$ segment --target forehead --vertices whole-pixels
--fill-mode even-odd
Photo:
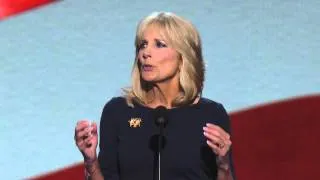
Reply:
[[[140,40],[145,39],[143,40],[150,39],[157,39],[168,40],[168,36],[164,28],[157,24],[149,24],[151,25],[147,25],[140,31],[139,38]]]

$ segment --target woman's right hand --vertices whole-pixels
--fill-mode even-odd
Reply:
[[[96,150],[98,142],[97,125],[93,122],[90,127],[90,125],[89,121],[83,120],[82,121],[78,121],[75,129],[75,133],[74,137],[76,144],[78,148],[82,154],[84,158],[84,161],[89,163],[93,163],[97,158]]]

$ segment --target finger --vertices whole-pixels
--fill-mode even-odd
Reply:
[[[89,125],[90,123],[90,121],[88,120],[82,120],[78,121],[76,125],[78,126],[79,125],[85,124]]]
[[[91,136],[89,136],[84,140],[86,144],[91,143],[91,142],[93,138],[92,134]]]
[[[226,137],[228,140],[230,137],[230,135],[223,129],[219,126],[217,125],[215,125],[211,123],[207,123],[206,126],[207,127],[209,128],[207,129],[213,129],[219,132],[220,134],[221,132],[221,135]]]
[[[97,125],[94,121],[91,126],[92,128],[91,132],[93,135],[97,135]]]
[[[91,135],[87,135],[85,139],[79,139],[76,143],[79,149],[83,151],[85,148],[90,147],[93,143],[94,137]]]
[[[218,136],[213,135],[206,132],[204,132],[204,136],[206,136],[209,140],[210,141],[218,145],[219,144],[224,144],[224,140]]]
[[[80,140],[85,139],[89,136],[90,136],[90,130],[91,132],[90,127],[87,128],[81,131],[76,133],[75,137],[76,141]]]
[[[227,139],[230,139],[230,136],[225,130],[218,126],[210,123],[207,123],[206,126],[209,130],[211,129],[215,130],[221,134],[221,136],[224,136],[226,140]]]
[[[88,123],[89,125],[89,120],[79,120],[76,125],[85,124],[83,123]]]
[[[84,119],[82,120],[77,121],[77,124],[84,123],[84,122],[88,122],[89,121]]]
[[[222,139],[227,139],[227,137],[226,137],[220,132],[216,129],[213,128],[203,127],[204,132],[208,133],[208,134],[216,136],[221,138]]]
[[[79,121],[76,126],[75,131],[76,132],[78,132],[84,129],[89,126],[89,121],[83,120],[84,121]]]
[[[92,135],[87,138],[86,139],[84,142],[85,142],[86,147],[90,147],[93,143],[92,141],[93,137]]]
[[[229,150],[229,147],[226,147],[226,146],[222,148],[213,143],[209,141],[207,141],[208,146],[209,146],[216,155],[221,156],[225,156]]]
[[[229,139],[216,129],[205,127],[203,127],[204,132],[208,134],[209,135],[217,137],[223,141],[228,141]]]
[[[81,149],[85,149],[83,148],[87,147],[88,143],[89,145],[91,141],[93,136],[88,133],[86,134],[81,138],[79,137],[76,142],[77,146]]]
[[[80,150],[83,150],[85,143],[85,141],[83,140],[78,140],[80,141],[76,141],[76,144]]]
[[[207,141],[208,146],[212,149],[214,153],[218,155],[219,154],[220,154],[221,149],[215,144],[208,140]]]
[[[213,135],[207,134],[204,135],[208,138],[208,141],[209,139],[212,143],[216,144],[219,148],[229,147],[227,148],[229,149],[232,143],[230,140],[225,140]]]
[[[210,141],[214,144],[215,144],[220,148],[228,147],[227,148],[229,149],[231,145],[232,144],[230,140],[225,140],[219,137],[220,136],[214,136],[216,135],[209,134],[206,132],[204,132],[204,134],[208,139]]]

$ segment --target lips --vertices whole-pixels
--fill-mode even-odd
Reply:
[[[149,72],[153,70],[153,66],[148,64],[143,64],[141,67],[143,71]]]

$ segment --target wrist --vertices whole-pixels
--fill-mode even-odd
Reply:
[[[92,165],[93,164],[98,160],[97,157],[93,157],[95,158],[90,159],[92,158],[84,158],[84,164],[87,165]]]
[[[85,159],[84,162],[85,169],[87,174],[89,174],[91,176],[94,174],[99,167],[98,160],[99,159],[95,158],[93,159]]]
[[[98,159],[96,157],[95,161],[88,163],[90,162],[85,163],[85,179],[88,180],[94,180],[92,179],[99,180],[103,180],[104,178],[101,172],[101,171]]]
[[[230,169],[229,164],[229,160],[228,156],[217,156],[216,161],[218,168],[222,170],[227,171]]]

